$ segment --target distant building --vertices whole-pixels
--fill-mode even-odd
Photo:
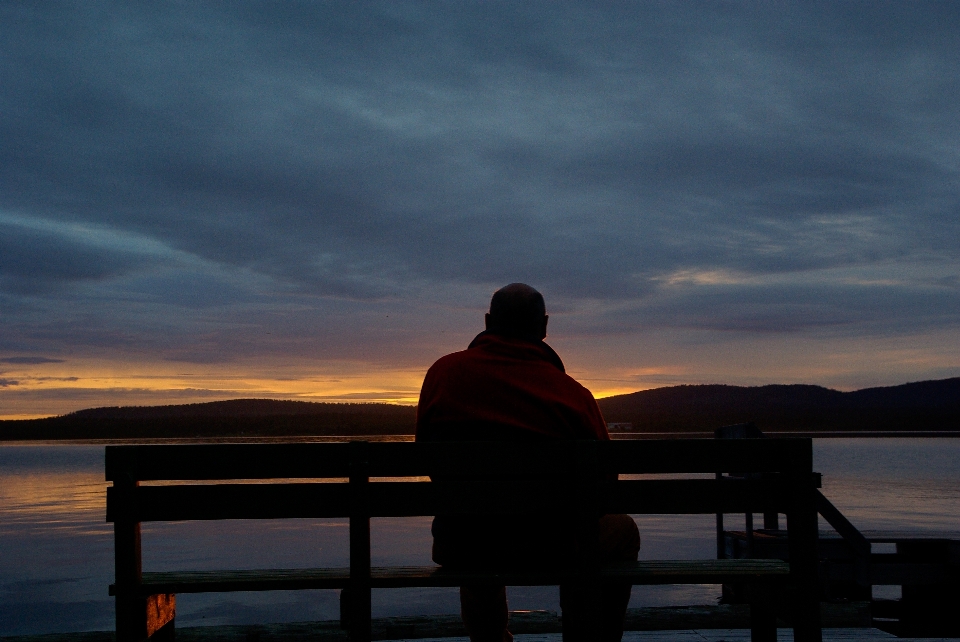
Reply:
[[[633,423],[631,422],[607,422],[607,428],[608,432],[629,432],[634,430]]]

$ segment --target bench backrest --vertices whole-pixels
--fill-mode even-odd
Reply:
[[[173,619],[173,595],[151,595],[143,612],[140,523],[146,521],[320,517],[349,517],[350,560],[347,608],[352,640],[366,642],[371,639],[371,592],[370,517],[452,514],[527,514],[540,512],[571,517],[587,545],[578,553],[577,570],[586,581],[596,577],[597,515],[604,513],[662,513],[785,512],[787,519],[791,579],[802,597],[795,607],[797,640],[819,642],[817,521],[812,480],[812,447],[810,439],[754,439],[750,440],[681,440],[539,443],[367,443],[112,446],[106,448],[107,508],[107,520],[114,523],[118,641],[141,639]],[[687,474],[686,478],[616,480],[616,475],[660,474]],[[766,474],[730,478],[717,474],[726,472]],[[710,478],[690,477],[691,473],[711,473]],[[174,482],[155,486],[149,482]]]
[[[790,512],[799,488],[809,488],[812,468],[811,439],[730,440],[694,439],[593,442],[558,442],[531,444],[492,442],[431,443],[427,442],[112,446],[106,448],[106,479],[115,483],[108,489],[107,520],[125,522],[313,517],[348,517],[360,511],[373,517],[449,514],[501,514],[582,510],[604,513],[644,513]],[[713,473],[735,471],[739,473],[777,473],[763,478],[611,480],[616,474]],[[395,478],[429,478],[432,482],[399,481]],[[140,485],[140,482],[176,482],[171,485]]]

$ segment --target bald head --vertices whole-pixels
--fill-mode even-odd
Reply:
[[[539,339],[545,338],[548,317],[545,313],[544,297],[535,289],[523,283],[513,283],[496,291],[491,300],[490,311],[485,317],[487,331],[517,337],[533,337]]]

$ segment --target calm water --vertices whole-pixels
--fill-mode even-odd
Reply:
[[[104,522],[103,446],[0,445],[0,636],[51,632],[112,629],[114,604],[106,594],[113,572],[111,525]],[[907,529],[934,532],[960,530],[960,439],[823,439],[814,441],[815,468],[824,474],[823,492],[860,529]],[[348,566],[346,522],[327,520],[285,520],[279,521],[148,524],[143,527],[144,570]],[[178,625],[318,620],[338,618],[338,597],[334,591],[178,595]],[[638,518],[643,539],[642,558],[711,558],[715,553],[713,517],[652,517]],[[429,564],[429,518],[377,519],[373,521],[373,564]],[[374,616],[458,612],[456,590],[404,589],[375,592]],[[714,603],[720,591],[714,586],[635,587],[631,606]],[[556,588],[511,589],[511,608],[558,608]]]

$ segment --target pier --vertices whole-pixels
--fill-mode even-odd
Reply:
[[[823,604],[858,604],[867,607],[871,625],[902,637],[937,637],[960,638],[960,622],[955,611],[960,604],[960,534],[865,531],[848,531],[853,525],[845,525],[845,535],[834,531],[821,531],[818,547]],[[751,530],[722,531],[723,557],[738,558],[762,557],[787,558],[785,531],[773,527]],[[874,597],[874,586],[899,586],[900,598]],[[739,603],[738,587],[724,586],[724,601]]]
[[[859,530],[818,491],[815,508],[830,528],[818,532],[817,552],[821,618],[825,640],[874,640],[909,639],[960,639],[955,622],[960,532]],[[741,601],[736,584],[724,585],[722,604],[634,609],[628,611],[625,642],[742,640],[749,637],[749,605]],[[788,559],[784,514],[730,512],[720,516],[717,525],[717,558],[731,560]],[[175,635],[182,640],[236,640],[244,642],[310,640],[346,641],[349,635],[334,621],[217,626],[182,626]],[[372,618],[370,640],[444,640],[448,642],[465,642],[464,632],[457,615]],[[513,612],[511,626],[521,642],[560,641],[561,620],[555,611]],[[6,636],[0,642],[116,642],[112,631]],[[782,641],[794,637],[781,617],[777,638]],[[873,587],[896,587],[899,593],[887,590],[876,593]]]
[[[938,533],[902,531],[860,531],[820,491],[815,490],[816,511],[832,529],[819,531],[818,549],[821,604],[828,610],[837,605],[860,605],[859,610],[869,613],[869,625],[901,637],[960,638],[960,619],[955,615],[960,602],[960,532]],[[743,530],[726,530],[724,514],[717,514],[717,559],[789,559],[787,531],[781,528],[780,517],[776,512],[762,514],[762,528],[754,528],[754,514],[746,513],[743,517]],[[716,439],[756,439],[766,437],[752,424],[738,424],[717,429]],[[724,584],[722,602],[735,604],[745,602],[743,586]],[[874,596],[874,587],[900,586],[901,597],[894,599]],[[750,474],[736,474],[731,477],[756,477]]]
[[[204,627],[184,627],[177,630],[177,641],[182,642],[348,642],[347,634],[339,628],[339,622],[326,622]],[[750,642],[749,628],[705,629],[686,628],[673,630],[625,631],[622,642]],[[892,634],[875,628],[823,628],[823,642],[910,642],[910,638],[899,638]],[[115,642],[115,634],[111,631],[80,633],[54,634],[0,638],[0,642]],[[514,642],[562,642],[562,633],[516,633]],[[393,640],[399,642],[469,642],[469,638],[462,634],[453,637],[411,638],[374,638]],[[779,642],[793,642],[793,629],[778,629],[777,638]],[[931,642],[930,638],[914,638],[915,642]],[[418,618],[395,618],[399,620]]]

